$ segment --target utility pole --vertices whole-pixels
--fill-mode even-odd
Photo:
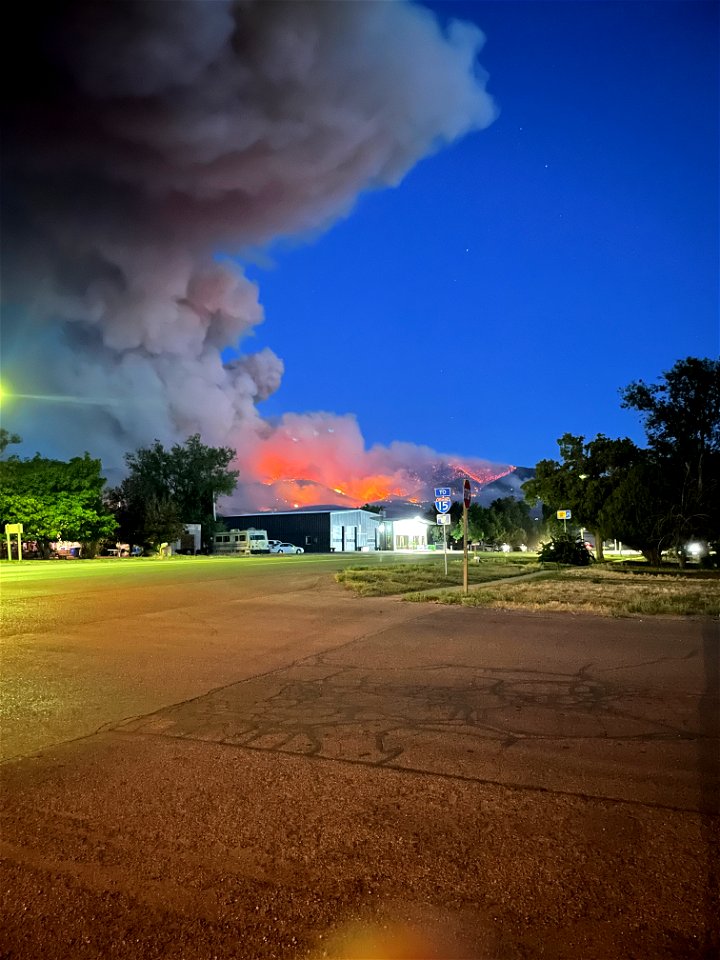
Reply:
[[[463,593],[468,594],[468,510],[471,499],[471,491],[469,479],[465,479],[463,486],[463,542],[464,546],[463,577]]]

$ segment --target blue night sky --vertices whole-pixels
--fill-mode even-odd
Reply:
[[[481,61],[500,112],[494,124],[417,165],[397,188],[363,195],[348,218],[309,242],[273,246],[268,263],[248,265],[248,275],[258,281],[267,316],[249,346],[272,348],[286,363],[281,388],[259,407],[265,416],[314,410],[356,414],[367,444],[405,440],[450,452],[525,466],[557,453],[556,439],[564,432],[644,438],[637,415],[620,409],[617,389],[638,378],[653,382],[680,357],[717,355],[719,343],[718,261],[718,5],[692,2],[444,2],[430,5],[440,17],[473,20],[487,35]]]
[[[8,383],[7,427],[23,437],[22,453],[69,457],[91,450],[111,477],[121,474],[126,453],[158,440],[171,445],[194,434],[237,451],[237,506],[271,510],[290,505],[422,496],[435,477],[497,472],[475,461],[526,467],[558,454],[556,440],[565,433],[645,439],[639,417],[620,408],[619,389],[638,379],[655,382],[681,358],[718,356],[719,339],[719,5],[714,2],[432,2],[251,2],[96,4],[23,6],[14,30],[24,67],[3,111],[2,358]]]

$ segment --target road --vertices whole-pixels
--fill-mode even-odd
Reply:
[[[212,560],[150,565],[123,560],[99,565],[37,564],[3,571],[2,866],[6,919],[0,938],[0,957],[89,958],[439,957],[711,957],[718,947],[718,624],[682,618],[617,619],[516,613],[354,598],[332,581],[341,559],[306,556],[250,561]]]

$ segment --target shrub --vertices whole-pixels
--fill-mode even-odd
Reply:
[[[543,545],[538,554],[538,560],[542,563],[552,562],[562,564],[578,566],[588,566],[592,561],[592,556],[582,540],[570,537],[560,536]]]

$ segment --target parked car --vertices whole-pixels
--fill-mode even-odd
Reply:
[[[281,541],[274,539],[268,539],[268,543],[270,547],[270,551],[273,552],[273,549],[281,544]]]
[[[271,547],[270,552],[276,554],[303,554],[305,549],[286,542],[281,542]]]

